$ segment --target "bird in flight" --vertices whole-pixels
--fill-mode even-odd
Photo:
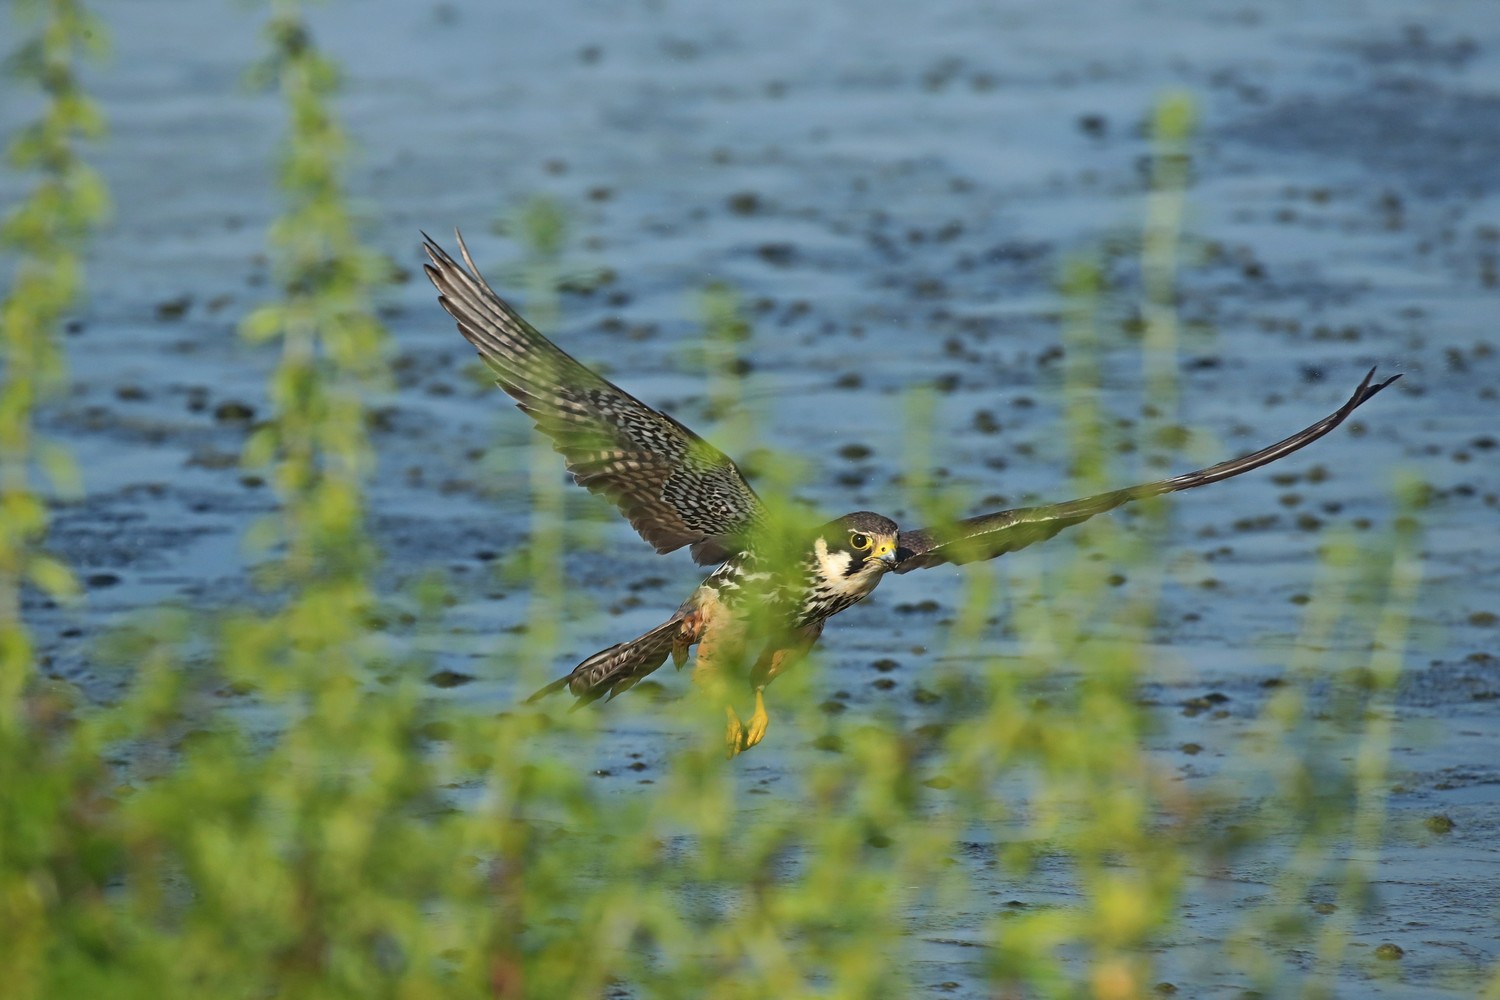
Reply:
[[[1009,509],[909,531],[880,514],[861,510],[800,531],[774,516],[731,459],[665,412],[653,409],[574,359],[531,326],[486,283],[457,233],[462,265],[424,233],[427,275],[439,293],[439,302],[493,373],[498,384],[551,440],[577,483],[610,500],[658,554],[688,546],[695,563],[716,567],[665,622],[634,638],[600,650],[533,695],[531,701],[566,687],[581,704],[622,693],[672,658],[680,669],[696,644],[695,678],[720,678],[726,670],[747,668],[755,709],[743,722],[732,704],[727,706],[727,754],[732,757],[762,741],[769,723],[763,689],[812,649],[829,618],[867,597],[888,573],[991,559],[1053,537],[1062,530],[1135,500],[1208,485],[1272,463],[1326,435],[1400,375],[1377,382],[1372,368],[1345,403],[1333,413],[1274,445],[1203,469],[1070,501]]]

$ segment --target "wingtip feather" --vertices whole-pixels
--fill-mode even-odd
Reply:
[[[1404,373],[1397,373],[1379,382],[1375,382],[1377,367],[1372,367],[1367,373],[1348,404],[1349,412],[1361,405],[1401,378]]]

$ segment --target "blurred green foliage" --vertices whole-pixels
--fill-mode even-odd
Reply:
[[[5,145],[8,166],[36,177],[31,192],[0,219],[0,245],[15,259],[7,294],[0,308],[4,369],[0,373],[0,726],[13,726],[22,688],[30,672],[30,644],[20,619],[20,584],[26,580],[57,597],[71,596],[78,590],[67,568],[39,550],[48,523],[45,507],[32,488],[32,462],[38,462],[49,474],[54,488],[76,493],[79,477],[66,453],[34,437],[31,417],[38,400],[64,383],[66,368],[57,333],[61,317],[80,295],[83,280],[79,247],[88,230],[108,214],[108,198],[102,183],[80,154],[81,145],[103,134],[103,122],[96,106],[82,93],[77,80],[79,60],[102,52],[103,36],[99,25],[77,3],[17,3],[13,16],[25,37],[5,63],[8,77],[40,90],[45,97],[40,116],[17,131]]]
[[[0,220],[0,244],[11,267],[9,286],[0,308],[0,645],[0,963],[7,992],[20,997],[55,995],[50,958],[58,948],[89,948],[100,933],[99,887],[111,876],[120,846],[98,832],[95,816],[106,806],[97,742],[70,734],[71,691],[38,682],[32,641],[21,615],[28,587],[58,601],[73,598],[78,589],[70,570],[43,550],[49,516],[32,470],[44,469],[56,494],[78,491],[78,474],[66,452],[34,434],[34,412],[41,401],[65,383],[66,365],[60,342],[60,320],[82,293],[81,241],[109,211],[104,186],[83,159],[82,148],[104,130],[100,115],[78,86],[79,61],[103,47],[100,27],[76,2],[17,3],[12,13],[22,39],[6,64],[7,75],[19,85],[38,89],[44,97],[39,117],[10,136],[5,149],[7,165],[34,178],[28,195]]]
[[[120,704],[79,707],[37,680],[19,609],[24,579],[60,596],[73,590],[67,570],[41,553],[46,506],[27,470],[42,457],[66,486],[68,465],[29,433],[39,395],[62,377],[57,323],[80,289],[77,244],[104,211],[104,193],[76,150],[100,123],[75,83],[74,60],[102,35],[74,3],[24,4],[41,28],[13,63],[49,95],[46,116],[12,142],[12,164],[42,178],[3,231],[21,261],[5,304],[0,434],[0,954],[7,997],[393,997],[905,997],[931,986],[913,979],[929,945],[917,928],[938,925],[968,936],[985,990],[1004,996],[1140,997],[1160,978],[1155,947],[1181,925],[1186,881],[1240,852],[1291,843],[1273,899],[1250,912],[1224,951],[1267,995],[1326,994],[1380,845],[1395,680],[1420,569],[1415,499],[1385,541],[1330,539],[1298,654],[1266,708],[1241,773],[1193,792],[1148,753],[1153,717],[1141,698],[1164,569],[1156,551],[1164,512],[1133,533],[1103,518],[1052,544],[1062,557],[970,572],[946,649],[925,653],[942,721],[924,726],[822,712],[814,702],[811,664],[777,683],[774,740],[796,731],[815,737],[769,796],[750,770],[722,759],[720,718],[701,696],[665,702],[635,695],[601,713],[471,712],[430,704],[417,661],[380,630],[363,489],[376,457],[365,434],[364,392],[384,379],[386,339],[370,306],[384,269],[359,241],[342,182],[348,147],[333,109],[338,75],[293,2],[275,2],[254,82],[280,92],[289,120],[279,176],[286,208],[270,232],[279,295],[246,317],[244,335],[282,353],[269,387],[275,415],[249,440],[245,462],[269,472],[280,509],[251,530],[266,599],[210,615],[163,611],[119,646],[137,680]],[[1193,107],[1174,96],[1156,114],[1163,159],[1154,173],[1142,257],[1149,397],[1161,421],[1174,420],[1172,299]],[[1110,287],[1096,262],[1080,258],[1064,268],[1064,410],[1076,486],[1082,494],[1140,471],[1117,468],[1095,392],[1103,333]],[[551,671],[570,602],[562,567],[571,540],[555,455],[540,441],[527,459],[536,517],[520,572],[533,596],[528,633],[501,668]],[[732,448],[754,450],[740,378],[751,330],[729,288],[705,295],[704,359]],[[561,206],[535,200],[511,224],[525,249],[529,313],[546,330],[554,319],[568,232]],[[650,784],[612,788],[581,770],[603,724],[653,727],[676,748]],[[934,399],[917,393],[909,404],[909,507],[941,515],[964,505],[931,478]],[[1024,888],[1044,874],[1065,886],[1063,902],[1007,907],[975,880],[977,864]],[[1002,580],[1016,614],[1017,649],[1000,656],[983,640]],[[1340,916],[1316,933],[1301,919],[1311,885],[1339,885]],[[776,460],[763,485],[794,494],[799,467]],[[1281,956],[1312,943],[1318,962],[1305,980]]]

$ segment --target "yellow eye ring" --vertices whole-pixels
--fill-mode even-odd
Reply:
[[[856,532],[851,534],[850,541],[853,548],[861,551],[868,550],[871,546],[871,541],[869,537],[861,533]]]

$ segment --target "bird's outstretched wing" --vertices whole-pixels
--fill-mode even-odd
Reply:
[[[1135,500],[1206,485],[1248,472],[1295,452],[1333,430],[1357,408],[1396,380],[1400,374],[1375,384],[1373,367],[1346,403],[1324,419],[1287,438],[1258,451],[1210,467],[1152,483],[1133,486],[1077,500],[990,513],[931,528],[899,533],[897,573],[943,564],[959,564],[994,558],[1052,537],[1066,528]]]
[[[498,384],[554,443],[577,483],[611,500],[647,542],[663,554],[689,544],[696,563],[719,563],[739,549],[748,530],[764,517],[763,505],[733,461],[670,416],[649,407],[578,362],[537,331],[489,287],[474,264],[460,234],[456,234],[465,268],[424,233],[424,246],[431,262],[423,267],[439,294],[439,301],[494,374]]]

